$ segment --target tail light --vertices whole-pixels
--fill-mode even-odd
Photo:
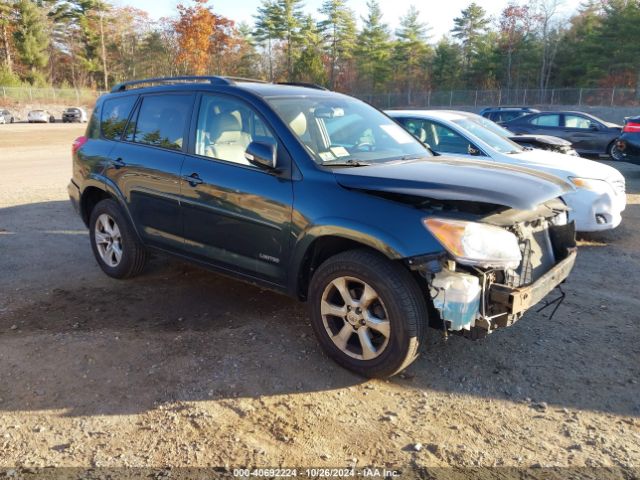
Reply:
[[[82,136],[75,139],[72,144],[72,154],[74,154],[88,141],[87,137],[83,136]]]
[[[623,128],[623,132],[630,133],[640,133],[640,123],[638,122],[627,122]]]

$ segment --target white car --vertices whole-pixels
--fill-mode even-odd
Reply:
[[[437,153],[468,159],[491,160],[505,164],[519,165],[550,173],[570,183],[575,187],[574,191],[562,197],[571,210],[569,219],[576,221],[576,229],[583,232],[609,230],[617,227],[622,221],[621,213],[626,206],[625,180],[623,175],[615,168],[590,160],[548,151],[525,148],[508,139],[510,132],[487,119],[475,114],[459,111],[411,110],[385,112],[400,123],[411,133]]]
[[[28,113],[27,118],[28,123],[54,123],[55,119],[48,111],[44,110],[33,110]]]

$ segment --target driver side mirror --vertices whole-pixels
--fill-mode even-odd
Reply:
[[[589,129],[594,131],[598,131],[600,129],[598,124],[591,122],[589,125]]]
[[[276,169],[276,146],[265,142],[253,141],[248,146],[245,152],[245,157],[251,164],[267,170],[272,170]]]
[[[471,144],[469,144],[468,147],[468,154],[474,156],[479,156],[481,155],[481,151],[477,148]]]

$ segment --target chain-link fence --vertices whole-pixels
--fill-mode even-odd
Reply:
[[[415,91],[371,94],[352,92],[351,94],[381,108],[468,107],[520,105],[543,105],[548,106],[559,105],[586,106],[633,107],[640,106],[640,91],[630,88],[559,88],[555,89],[465,90],[449,90]],[[0,87],[0,100],[10,103],[43,103],[92,105],[103,92],[89,89],[17,87]]]
[[[103,92],[85,89],[59,88],[39,88],[22,86],[20,87],[6,87],[0,86],[0,100],[9,103],[24,103],[71,104],[92,105]]]
[[[551,106],[556,105],[618,107],[631,107],[640,106],[640,91],[630,88],[560,88],[556,89],[521,89],[499,90],[445,90],[376,94],[351,94],[380,108],[415,108],[438,107],[470,107],[520,105],[540,105]]]

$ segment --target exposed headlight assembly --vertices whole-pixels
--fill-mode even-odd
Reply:
[[[514,269],[518,267],[522,259],[517,237],[512,233],[501,228],[493,226],[475,222],[442,218],[425,218],[422,223],[438,240],[443,246],[454,258],[458,262],[465,265],[487,268]]]
[[[608,189],[612,189],[609,183],[604,180],[587,178],[575,177],[569,177],[570,181],[577,187],[596,192],[602,192]]]

